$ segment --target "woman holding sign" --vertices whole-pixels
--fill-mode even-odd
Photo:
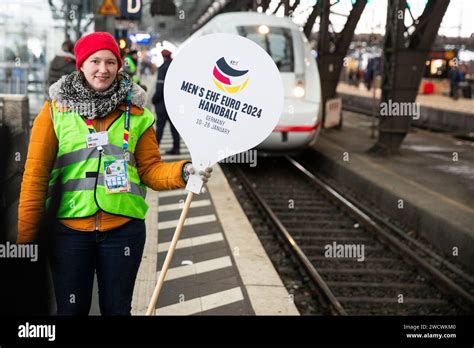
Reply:
[[[53,207],[57,209],[55,230],[52,248],[51,263],[58,315],[88,315],[91,303],[94,273],[97,272],[100,310],[103,315],[130,315],[132,297],[135,279],[140,264],[145,241],[145,227],[144,220],[148,207],[145,201],[146,187],[156,190],[176,189],[184,187],[190,174],[195,173],[191,163],[184,161],[165,163],[161,161],[153,127],[154,117],[145,106],[146,93],[124,73],[119,71],[122,65],[119,49],[113,37],[109,33],[97,32],[81,38],[74,47],[77,71],[63,77],[50,88],[50,101],[46,102],[34,122],[21,189],[17,243],[27,243],[35,241],[42,216]],[[200,173],[202,181],[209,179],[211,168]]]

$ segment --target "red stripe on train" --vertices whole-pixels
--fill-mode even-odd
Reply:
[[[272,131],[275,132],[310,132],[315,130],[320,127],[320,123],[319,122],[314,125],[308,126],[278,126]]]

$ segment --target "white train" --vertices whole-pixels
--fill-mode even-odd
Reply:
[[[216,33],[229,33],[241,35],[255,42],[265,49],[272,57],[280,71],[284,87],[284,110],[277,126],[269,137],[256,148],[266,151],[292,151],[304,149],[316,141],[321,125],[321,88],[318,68],[306,38],[299,29],[290,19],[252,12],[233,12],[218,15],[188,38],[183,44],[200,36]]]

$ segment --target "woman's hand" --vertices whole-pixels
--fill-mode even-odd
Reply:
[[[186,163],[183,169],[184,175],[184,180],[187,182],[190,175],[195,174],[195,169],[192,163]],[[211,167],[206,167],[205,170],[201,170],[198,174],[201,178],[201,180],[205,183],[207,183],[210,177],[211,177],[212,169]]]

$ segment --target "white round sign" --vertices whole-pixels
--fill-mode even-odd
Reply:
[[[282,111],[284,98],[282,81],[277,67],[267,52],[254,42],[241,36],[230,34],[210,34],[198,38],[186,44],[179,52],[172,62],[168,70],[164,86],[164,99],[168,114],[189,149],[193,164],[198,171],[212,165],[225,158],[252,148],[266,139],[276,126]]]

